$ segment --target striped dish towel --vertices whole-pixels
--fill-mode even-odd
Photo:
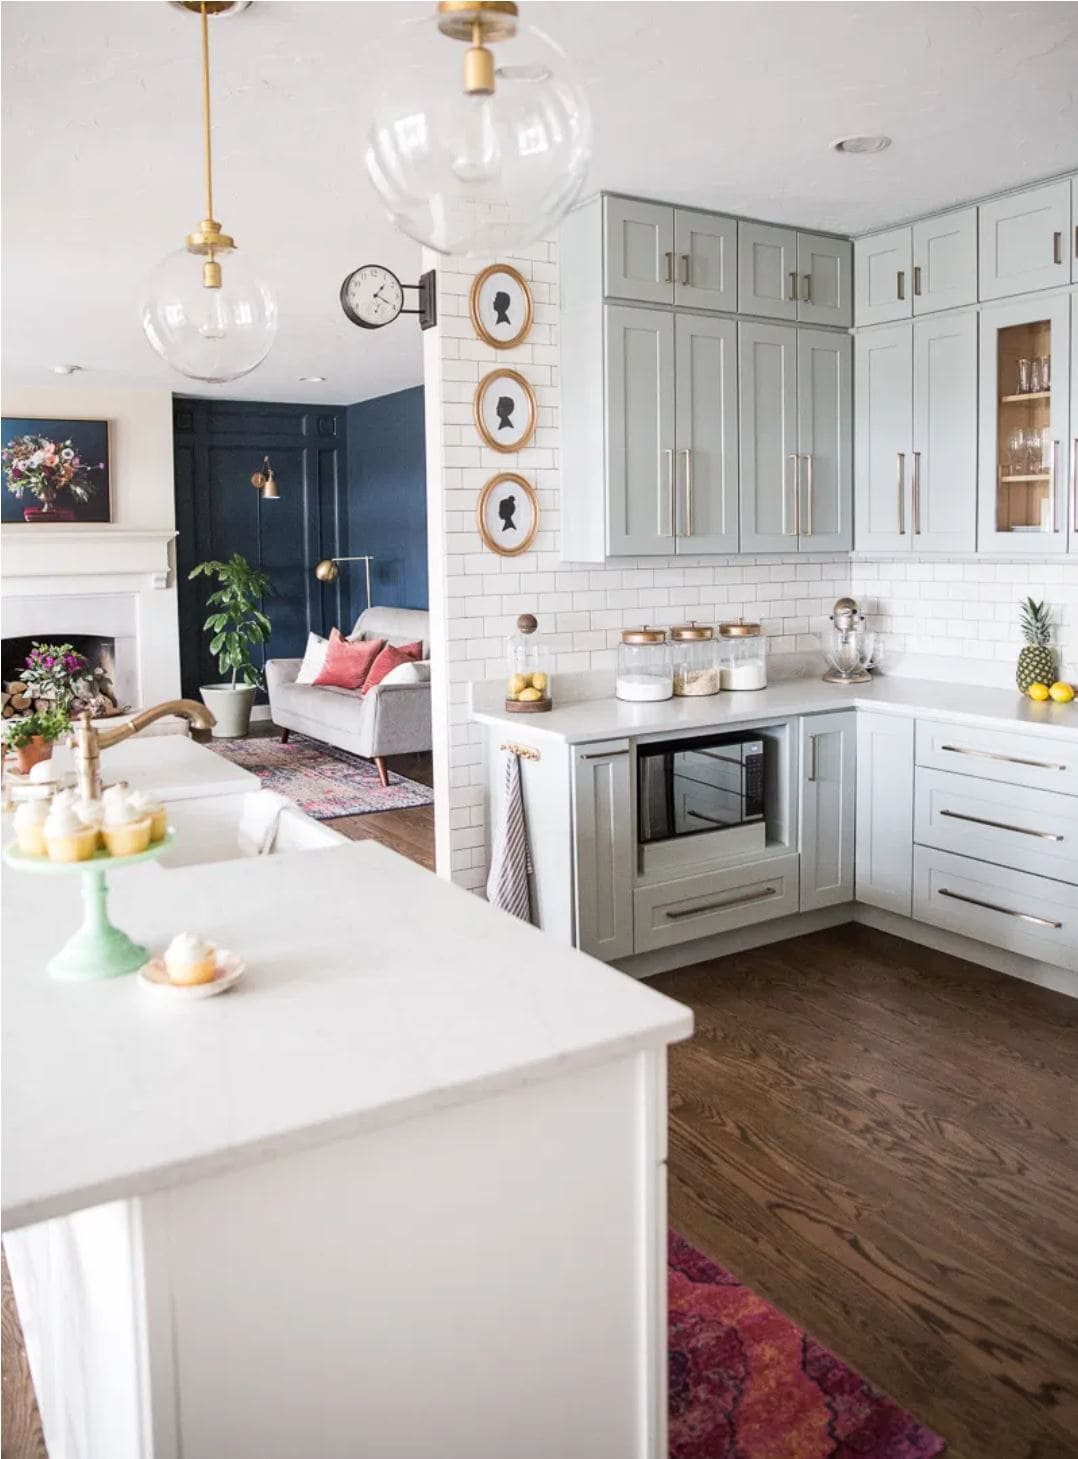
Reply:
[[[532,866],[526,828],[519,757],[507,751],[505,767],[505,785],[501,819],[496,834],[490,874],[486,885],[489,904],[531,923],[529,876]]]

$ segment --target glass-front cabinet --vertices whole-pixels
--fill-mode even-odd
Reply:
[[[1015,555],[1063,554],[1074,547],[1071,430],[1071,298],[1065,293],[1033,295],[983,308],[980,318],[980,476],[979,547],[982,552]]]

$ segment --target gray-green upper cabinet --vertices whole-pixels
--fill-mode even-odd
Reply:
[[[912,227],[913,315],[973,305],[977,302],[977,208],[971,207],[917,221]]]
[[[604,294],[609,297],[649,303],[672,304],[674,300],[675,249],[674,209],[668,205],[606,195],[603,199]]]
[[[674,303],[684,307],[732,312],[737,310],[737,219],[676,208],[674,220],[675,255],[676,254]]]
[[[1072,246],[1071,257],[1072,281],[1078,283],[1078,174],[1071,180],[1072,206],[1071,216],[1072,226]]]
[[[676,464],[678,497],[676,552],[683,553],[737,553],[738,545],[737,327],[735,321],[681,313],[675,323]]]
[[[852,247],[850,241],[826,236],[799,232],[797,236],[798,322],[810,324],[848,327],[852,321]]]
[[[741,313],[761,315],[771,318],[794,321],[798,318],[798,267],[796,230],[743,221],[740,225],[738,259],[739,291],[739,309]]]
[[[910,480],[910,545],[914,551],[971,554],[976,546],[978,397],[978,329],[975,309],[915,321],[913,328],[913,429]]]
[[[856,338],[855,391],[856,548],[861,551],[890,552],[910,550],[910,515],[908,499],[908,478],[912,463],[913,329],[909,321],[863,332]]]
[[[774,552],[847,550],[852,546],[850,432],[850,340],[847,335],[768,324],[742,323],[739,327],[739,382],[741,545],[742,552]]]
[[[1069,462],[1069,553],[1078,557],[1078,293],[1071,293],[1071,384]],[[1076,258],[1078,258],[1078,235],[1075,239]],[[1078,204],[1078,180],[1076,180],[1076,204]]]
[[[606,398],[605,402],[606,440],[605,498],[606,502],[606,554],[612,556],[666,555],[674,553],[677,524],[675,453],[675,341],[674,316],[666,311],[610,305],[605,308]]]
[[[912,311],[912,233],[908,225],[856,240],[854,244],[854,322],[859,326],[890,322],[911,317]]]
[[[1067,284],[1071,281],[1071,181],[1063,180],[979,205],[979,246],[980,300],[992,300]]]

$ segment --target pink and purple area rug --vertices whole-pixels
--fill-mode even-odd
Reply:
[[[669,1459],[932,1459],[944,1451],[946,1441],[911,1417],[783,1315],[703,1255],[675,1232],[669,1235]]]
[[[208,740],[208,747],[235,764],[257,775],[263,786],[287,798],[312,817],[319,820],[428,805],[434,801],[432,789],[391,771],[389,787],[382,787],[375,763],[295,734],[286,745],[275,739],[260,737]]]

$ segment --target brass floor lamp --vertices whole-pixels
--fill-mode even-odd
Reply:
[[[339,564],[343,562],[359,561],[364,563],[366,594],[366,608],[372,607],[371,587],[371,563],[374,559],[369,555],[327,558],[319,561],[314,570],[316,578],[322,583],[333,583],[339,576]]]

